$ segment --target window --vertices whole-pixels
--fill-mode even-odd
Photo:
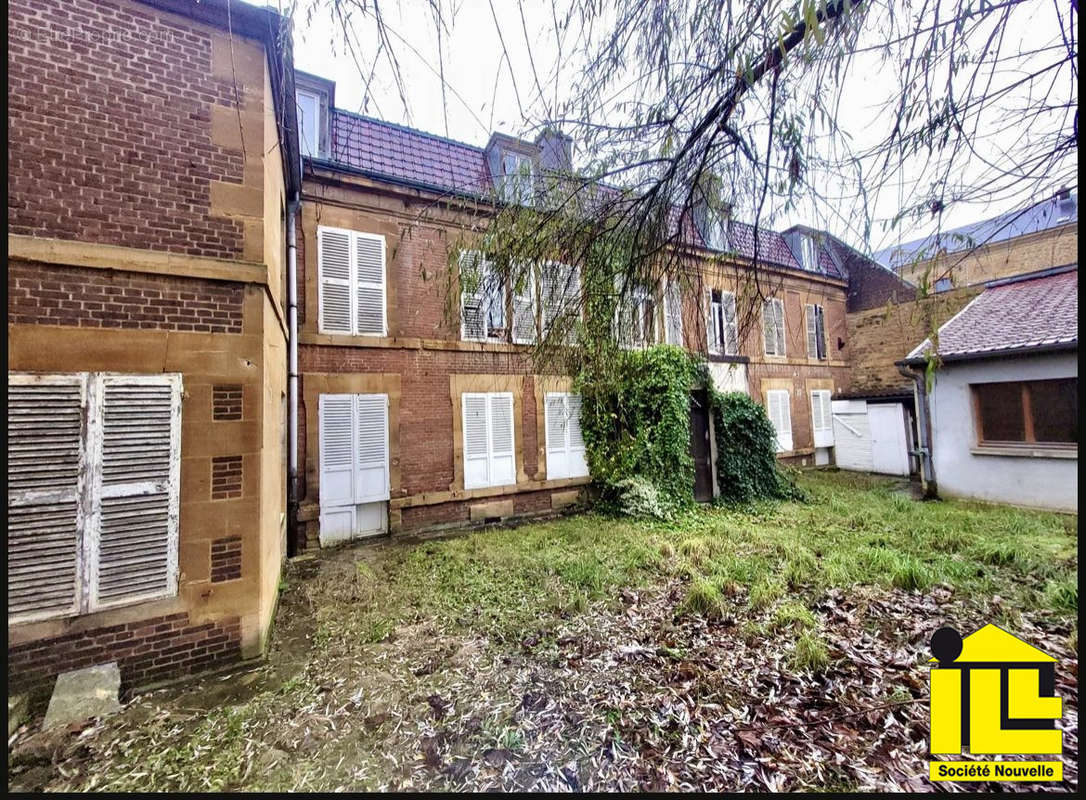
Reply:
[[[579,315],[574,313],[580,298],[579,271],[576,266],[553,262],[545,262],[541,271],[542,321],[544,335],[548,334],[558,320],[564,319],[568,327],[565,333],[566,343],[574,343],[576,332],[572,324]]]
[[[532,202],[534,193],[534,168],[532,156],[508,152],[502,156],[502,197],[507,202],[527,205]]]
[[[793,447],[790,417],[790,393],[786,390],[770,390],[766,392],[767,398],[767,414],[774,427],[776,435],[776,452],[782,452],[792,451]]]
[[[495,393],[462,393],[464,485],[465,489],[513,484],[515,480],[514,426],[513,417],[513,397],[510,392]]]
[[[763,318],[765,349],[765,355],[785,356],[785,331],[783,302],[779,299],[765,300],[763,307]]]
[[[827,351],[825,334],[824,313],[823,305],[807,304],[805,310],[808,358],[827,359]]]
[[[176,594],[182,385],[180,374],[132,375],[78,373],[61,375],[9,374],[8,433],[8,620],[18,622],[80,614]]]
[[[800,239],[801,260],[801,264],[804,270],[811,271],[818,271],[818,253],[817,244],[814,238],[808,235],[802,235]]]
[[[1077,446],[1078,401],[1077,396],[1077,377],[1064,379],[976,384],[971,385],[973,395],[978,445],[999,444],[1064,447]]]
[[[651,294],[644,285],[635,284],[622,293],[617,285],[616,289],[620,294],[615,313],[615,338],[621,348],[642,348],[654,343],[654,303]]]
[[[297,118],[299,129],[299,144],[303,155],[312,157],[319,156],[320,134],[320,97],[315,93],[300,90],[296,92]]]
[[[322,535],[350,535],[361,531],[365,511],[358,506],[389,499],[388,399],[386,394],[321,394],[319,399],[320,523]]]
[[[725,251],[730,249],[730,245],[727,231],[728,229],[728,221],[726,216],[718,212],[708,211],[708,219],[705,226],[705,237],[707,246],[711,249],[717,251]]]
[[[383,236],[342,229],[318,227],[319,329],[321,333],[386,336],[386,298],[385,294],[386,266],[385,240]]]
[[[667,281],[664,293],[664,315],[666,344],[683,346],[682,323],[681,288],[677,281]]]
[[[546,467],[548,479],[570,478],[587,476],[589,472],[585,457],[585,447],[581,432],[580,414],[581,408],[581,395],[558,393],[547,393],[545,397]]]
[[[459,263],[461,286],[461,339],[473,341],[505,340],[507,334],[504,289],[503,283],[489,261],[477,251],[463,251],[460,256]]]
[[[733,293],[712,289],[707,292],[708,311],[707,316],[708,345],[709,353],[713,355],[738,355],[738,338],[735,297]]]
[[[936,280],[934,287],[935,292],[944,292],[952,289],[952,280],[948,277],[942,277]]]
[[[827,390],[816,390],[811,392],[811,413],[814,447],[829,447],[834,445],[831,406],[831,392]]]

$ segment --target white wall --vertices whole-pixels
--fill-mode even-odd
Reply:
[[[1054,378],[1077,376],[1077,353],[946,363],[936,373],[935,384],[931,393],[931,413],[933,433],[933,456],[936,480],[941,494],[963,496],[1012,504],[1077,512],[1077,458],[1055,458],[1024,456],[976,455],[970,451],[976,446],[976,435],[969,384],[973,383]]]
[[[709,371],[715,387],[718,392],[725,393],[736,392],[749,393],[746,364],[742,363],[718,362],[708,362]],[[760,403],[762,398],[756,398]]]

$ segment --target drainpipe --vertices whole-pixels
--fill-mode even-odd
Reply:
[[[288,346],[288,537],[287,545],[288,557],[297,556],[298,470],[298,358],[297,303],[297,219],[300,209],[300,195],[296,193],[288,204],[287,219],[287,292]]]
[[[898,372],[915,383],[915,394],[917,405],[916,413],[919,443],[916,452],[920,459],[922,479],[925,499],[938,499],[937,487],[932,456],[933,448],[929,398],[927,392],[924,370],[917,370],[903,364],[897,364]]]

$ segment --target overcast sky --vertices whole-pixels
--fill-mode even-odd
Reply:
[[[559,96],[578,65],[565,53],[559,58],[549,0],[451,0],[455,11],[439,41],[443,59],[438,58],[439,38],[426,0],[387,1],[380,5],[393,36],[404,86],[398,86],[385,63],[370,77],[368,51],[362,69],[344,43],[341,26],[330,17],[329,0],[296,0],[294,60],[297,68],[336,81],[336,107],[363,113],[483,147],[494,130],[516,135],[526,133],[524,120],[541,115],[540,89],[549,102]],[[877,129],[874,107],[892,90],[892,76],[858,68],[850,79],[855,89],[838,122],[859,138]],[[865,250],[852,209],[844,202],[810,205],[773,222],[776,228],[799,222],[828,230]],[[1053,2],[1036,2],[1028,25],[1007,33],[1006,47],[1029,49],[1050,40],[1059,28]],[[1028,199],[1020,196],[983,207],[976,205],[950,209],[941,222],[943,229],[969,223],[1021,206]],[[915,189],[905,181],[866,198],[876,220],[892,217]],[[876,224],[869,245],[874,250],[932,232],[934,222],[888,234]],[[372,43],[374,26],[360,16],[350,21],[364,46]],[[854,190],[845,186],[836,189],[846,194]],[[287,6],[286,0],[269,4]],[[444,79],[438,74],[443,61]]]

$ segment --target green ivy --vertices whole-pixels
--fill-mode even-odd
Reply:
[[[744,393],[721,394],[713,392],[714,425],[717,448],[716,466],[720,501],[728,504],[747,503],[761,499],[801,499],[801,493],[794,483],[786,478],[776,460],[774,428],[763,407]]]

